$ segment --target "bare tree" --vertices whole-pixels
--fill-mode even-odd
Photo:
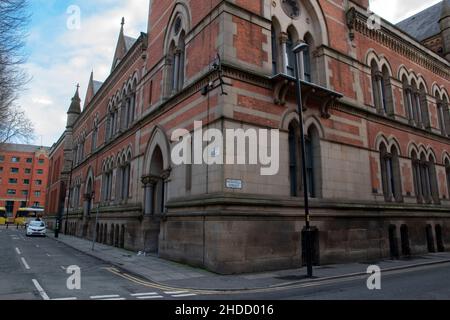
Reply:
[[[13,142],[30,143],[34,138],[34,127],[32,123],[26,116],[25,112],[21,108],[16,106],[11,106],[8,110],[4,116],[4,121],[0,121],[0,144]]]
[[[0,0],[0,143],[11,142],[29,142],[33,137],[33,127],[22,109],[16,105],[19,94],[29,80],[21,66],[25,61],[24,47],[27,35],[27,28],[30,18],[28,11],[28,0]]]

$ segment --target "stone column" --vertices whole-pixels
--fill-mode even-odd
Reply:
[[[147,176],[142,178],[142,182],[144,187],[144,215],[148,216],[154,214],[154,194],[155,186],[158,180],[156,177],[152,176]]]
[[[163,200],[162,198],[163,204],[163,212],[161,213],[166,213],[167,211],[166,205],[168,197],[168,187],[170,179],[171,169],[167,169],[169,170],[165,170],[161,176],[161,177],[163,181]]]

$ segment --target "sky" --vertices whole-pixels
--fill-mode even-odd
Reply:
[[[32,79],[18,101],[34,124],[36,132],[35,144],[49,146],[54,144],[65,130],[67,110],[78,83],[81,85],[80,94],[83,100],[91,71],[94,71],[94,79],[104,81],[109,73],[120,28],[121,17],[125,17],[125,34],[135,37],[147,29],[148,0],[33,0],[30,1],[32,17],[26,51],[29,59],[23,67]],[[371,0],[371,10],[390,22],[395,23],[436,3],[441,0]]]

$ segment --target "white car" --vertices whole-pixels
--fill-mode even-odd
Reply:
[[[32,221],[27,225],[26,234],[27,237],[32,236],[41,236],[45,237],[46,235],[46,226],[44,222],[42,221]]]

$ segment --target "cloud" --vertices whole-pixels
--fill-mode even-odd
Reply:
[[[65,129],[66,121],[66,113],[74,93],[76,84],[80,82],[81,88],[80,94],[83,100],[90,73],[93,69],[96,80],[103,81],[109,75],[122,16],[126,18],[125,33],[136,38],[142,31],[146,31],[146,27],[148,8],[147,1],[137,0],[120,1],[116,0],[99,0],[94,3],[84,0],[77,3],[81,10],[81,28],[77,30],[71,30],[67,28],[67,19],[71,17],[66,13],[67,7],[61,6],[57,7],[56,1],[49,9],[49,4],[43,9],[56,11],[56,15],[46,18],[39,14],[39,19],[31,30],[28,42],[29,50],[31,54],[28,62],[24,67],[32,79],[19,102],[35,125],[37,138],[36,142],[40,142],[42,137],[43,144],[50,146],[57,141]]]
[[[371,10],[380,16],[394,24],[399,22],[404,19],[417,13],[443,0],[406,0],[370,0],[370,6]]]

